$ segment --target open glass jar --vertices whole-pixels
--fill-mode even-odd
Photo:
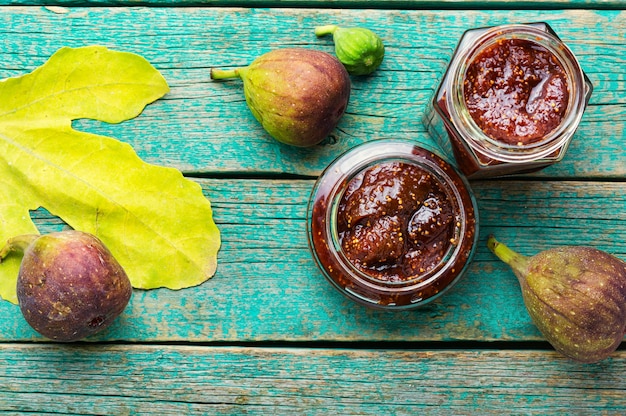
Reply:
[[[575,56],[546,23],[504,25],[466,31],[459,42],[445,74],[424,116],[424,123],[431,134],[448,154],[454,157],[460,170],[470,179],[499,176],[536,171],[561,160],[580,122],[592,91],[592,85],[582,70]]]
[[[308,236],[310,249],[320,269],[329,282],[342,293],[352,300],[371,307],[385,309],[409,309],[431,301],[449,289],[464,273],[474,252],[478,231],[477,207],[474,197],[465,179],[456,169],[434,152],[407,141],[379,139],[358,146],[340,156],[326,168],[314,186],[309,204]]]

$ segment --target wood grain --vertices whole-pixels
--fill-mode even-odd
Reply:
[[[514,414],[592,414],[617,415],[626,412],[626,382],[622,376],[626,368],[626,353],[622,351],[599,365],[581,365],[544,351],[396,350],[391,351],[220,347],[156,346],[24,346],[5,344],[0,347],[3,376],[0,380],[0,411],[65,414],[148,414],[171,415],[219,414],[394,415],[434,414],[481,415]]]
[[[224,239],[217,276],[202,286],[184,291],[137,291],[127,313],[101,339],[155,341],[400,340],[541,340],[523,307],[516,281],[504,265],[497,262],[483,246],[487,234],[493,232],[527,255],[548,247],[573,242],[592,245],[624,257],[624,182],[605,182],[624,177],[623,84],[623,14],[611,11],[469,12],[318,10],[75,8],[60,11],[37,7],[5,7],[0,17],[0,27],[5,27],[1,76],[18,75],[39,66],[56,47],[99,43],[143,54],[168,76],[173,93],[151,106],[136,120],[113,126],[80,120],[75,125],[130,142],[145,160],[185,170],[191,177],[218,175],[225,179],[198,179],[212,203]],[[394,314],[364,310],[333,291],[317,271],[306,244],[306,203],[314,180],[228,179],[236,175],[269,177],[286,172],[315,176],[330,160],[349,147],[378,136],[427,140],[418,116],[462,31],[473,26],[539,18],[550,21],[578,54],[597,86],[589,111],[566,160],[540,174],[537,181],[496,181],[475,183],[482,231],[474,262],[465,279],[447,296],[418,312]],[[246,110],[239,84],[209,82],[206,69],[211,65],[244,65],[260,51],[293,44],[330,48],[330,42],[311,39],[310,27],[330,20],[367,25],[380,32],[388,42],[388,56],[380,72],[368,79],[354,79],[353,107],[338,130],[339,142],[306,150],[285,147],[266,137]],[[23,322],[16,307],[3,302],[0,308],[3,341],[41,339]],[[36,221],[43,233],[63,226],[61,221],[37,212]],[[566,178],[566,182],[544,181],[547,177]],[[584,176],[601,182],[571,181]]]
[[[564,178],[616,178],[626,176],[626,165],[620,157],[624,149],[625,105],[624,63],[626,15],[617,10],[541,10],[463,11],[298,9],[97,7],[56,9],[41,7],[3,7],[0,22],[3,49],[0,53],[0,78],[23,74],[42,64],[55,50],[63,46],[98,44],[143,55],[163,73],[171,87],[171,92],[162,100],[148,107],[140,118],[116,126],[81,119],[75,123],[76,128],[113,136],[131,144],[145,161],[176,167],[191,175],[240,174],[292,174],[316,176],[339,154],[359,143],[378,138],[403,138],[432,144],[421,122],[425,107],[462,33],[471,28],[514,22],[547,21],[573,50],[595,86],[590,106],[564,160],[536,176]],[[296,46],[333,51],[332,39],[314,37],[313,30],[316,25],[337,22],[347,26],[363,25],[379,33],[386,43],[386,57],[380,69],[372,77],[353,77],[353,88],[348,110],[329,142],[311,149],[298,149],[277,143],[266,134],[247,109],[240,80],[213,82],[209,79],[209,67],[245,66],[262,53],[279,47]]]
[[[624,162],[626,109],[625,42],[626,17],[621,0],[461,2],[457,0],[317,1],[145,0],[139,5],[133,0],[57,1],[0,0],[0,78],[23,75],[39,66],[60,47],[98,44],[143,55],[166,76],[172,91],[134,120],[113,126],[90,120],[76,120],[75,128],[115,137],[132,145],[144,161],[177,168],[202,185],[224,239],[216,276],[198,287],[181,290],[134,291],[130,305],[112,327],[81,344],[49,344],[26,324],[17,306],[0,301],[0,412],[11,414],[321,414],[457,414],[626,414],[625,347],[597,365],[579,365],[556,354],[529,320],[515,276],[485,248],[485,240],[491,233],[525,255],[563,244],[588,244],[626,259],[626,166]],[[527,177],[471,183],[478,202],[481,232],[473,263],[464,278],[448,294],[416,311],[397,313],[368,310],[347,300],[330,286],[315,267],[306,242],[307,202],[316,176],[340,153],[362,142],[379,138],[397,138],[432,144],[421,123],[421,115],[463,31],[473,27],[528,21],[548,21],[576,54],[595,87],[588,111],[562,163]],[[209,68],[247,65],[261,53],[280,47],[297,46],[333,51],[331,39],[315,39],[313,27],[328,23],[368,27],[381,35],[387,47],[384,65],[370,78],[354,77],[350,107],[330,140],[312,149],[296,149],[278,144],[264,132],[246,108],[241,82],[211,82]],[[64,229],[63,221],[40,208],[31,214],[41,233]]]
[[[368,310],[346,299],[329,285],[317,269],[308,249],[306,227],[308,197],[313,184],[312,180],[203,179],[199,181],[212,204],[215,220],[222,232],[223,246],[218,257],[218,271],[212,279],[200,286],[179,291],[162,290],[136,291],[126,312],[111,328],[93,339],[155,341],[365,341],[535,341],[543,339],[532,323],[524,307],[517,281],[511,271],[488,251],[484,242],[491,233],[523,254],[530,255],[547,248],[570,244],[592,245],[626,260],[626,182],[489,181],[476,182],[473,186],[479,206],[480,236],[473,263],[464,278],[448,293],[435,302],[412,312],[394,313]],[[14,305],[2,302],[0,306],[0,341],[42,339],[29,328]],[[63,222],[39,210],[33,215],[42,232],[62,229]]]
[[[538,9],[622,9],[624,4],[619,0],[525,0],[521,1],[503,0],[484,0],[480,1],[468,0],[379,0],[375,1],[367,0],[181,0],[177,1],[167,0],[145,0],[141,4],[155,7],[172,6],[234,7],[281,8],[291,7],[308,8],[357,9],[419,9],[423,8],[438,9],[479,9],[483,8],[496,9],[527,8]],[[0,5],[44,5],[61,14],[66,7],[87,6],[108,6],[112,5],[125,6],[133,6],[137,4],[134,0],[53,0],[1,0]]]

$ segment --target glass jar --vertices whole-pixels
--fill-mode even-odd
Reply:
[[[308,239],[312,254],[324,276],[339,291],[356,302],[375,308],[396,310],[413,308],[435,299],[456,283],[466,269],[472,257],[478,235],[477,207],[472,192],[464,177],[451,165],[434,152],[409,141],[385,139],[379,139],[358,146],[340,156],[324,170],[313,188],[308,209]]]
[[[469,179],[492,177],[536,171],[561,160],[579,124],[593,89],[591,83],[582,70],[575,56],[546,23],[516,24],[469,30],[464,33],[451,59],[449,66],[424,115],[424,123],[429,132],[447,154],[454,157],[459,168]]]

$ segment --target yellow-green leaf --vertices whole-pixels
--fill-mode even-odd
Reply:
[[[161,287],[179,289],[200,284],[212,276],[216,269],[221,236],[212,218],[211,206],[198,184],[187,179],[176,169],[156,166],[143,162],[129,145],[115,139],[73,130],[71,123],[73,119],[88,118],[114,123],[137,117],[147,105],[168,93],[169,87],[161,74],[143,58],[135,54],[112,51],[99,45],[79,48],[61,48],[45,64],[29,74],[0,82],[0,218],[0,244],[13,236],[37,231],[28,211],[43,207],[61,218],[73,228],[94,234],[102,240],[125,269],[134,287],[146,289]],[[0,263],[0,297],[16,303],[15,288],[20,257],[13,254]]]

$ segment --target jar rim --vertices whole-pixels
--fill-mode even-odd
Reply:
[[[489,28],[473,40],[472,46],[460,52],[449,66],[452,74],[446,98],[451,120],[472,150],[485,154],[492,159],[513,163],[521,163],[548,156],[567,144],[580,122],[586,103],[587,87],[582,69],[575,55],[556,35],[531,24],[508,24]],[[524,39],[543,47],[555,56],[566,73],[569,95],[567,107],[559,125],[540,140],[524,145],[504,143],[489,136],[477,124],[469,113],[466,105],[464,93],[464,80],[468,66],[483,50],[504,39]]]
[[[375,292],[381,295],[398,295],[407,296],[411,292],[419,291],[435,283],[446,273],[455,273],[454,278],[444,289],[452,286],[465,270],[473,253],[478,235],[478,213],[475,200],[466,180],[456,169],[432,150],[407,141],[394,139],[377,139],[357,146],[346,152],[330,164],[319,177],[311,193],[308,210],[308,242],[314,258],[327,280],[343,293],[354,300],[369,306],[383,307],[362,292]],[[398,161],[415,165],[435,176],[454,206],[454,213],[461,216],[455,234],[459,244],[450,244],[443,259],[431,270],[408,279],[395,282],[374,277],[359,269],[346,257],[338,238],[336,219],[338,214],[338,205],[352,179],[371,167],[393,161]],[[352,286],[339,284],[331,274],[342,274],[351,281]],[[314,237],[315,233],[323,233],[325,247],[319,247]],[[323,213],[316,212],[316,201],[324,200],[325,208]],[[320,258],[317,249],[328,249],[328,258]],[[437,296],[431,296],[425,299],[415,299],[415,304],[422,304]],[[323,216],[322,225],[316,225],[314,215]],[[463,250],[469,250],[468,255],[463,259]],[[423,157],[422,152],[428,152],[430,158]],[[383,308],[397,308],[392,305],[388,305]],[[329,266],[334,269],[330,274],[328,270]],[[466,235],[472,235],[469,242]],[[466,213],[472,218],[465,218]],[[404,307],[415,306],[410,304]]]

